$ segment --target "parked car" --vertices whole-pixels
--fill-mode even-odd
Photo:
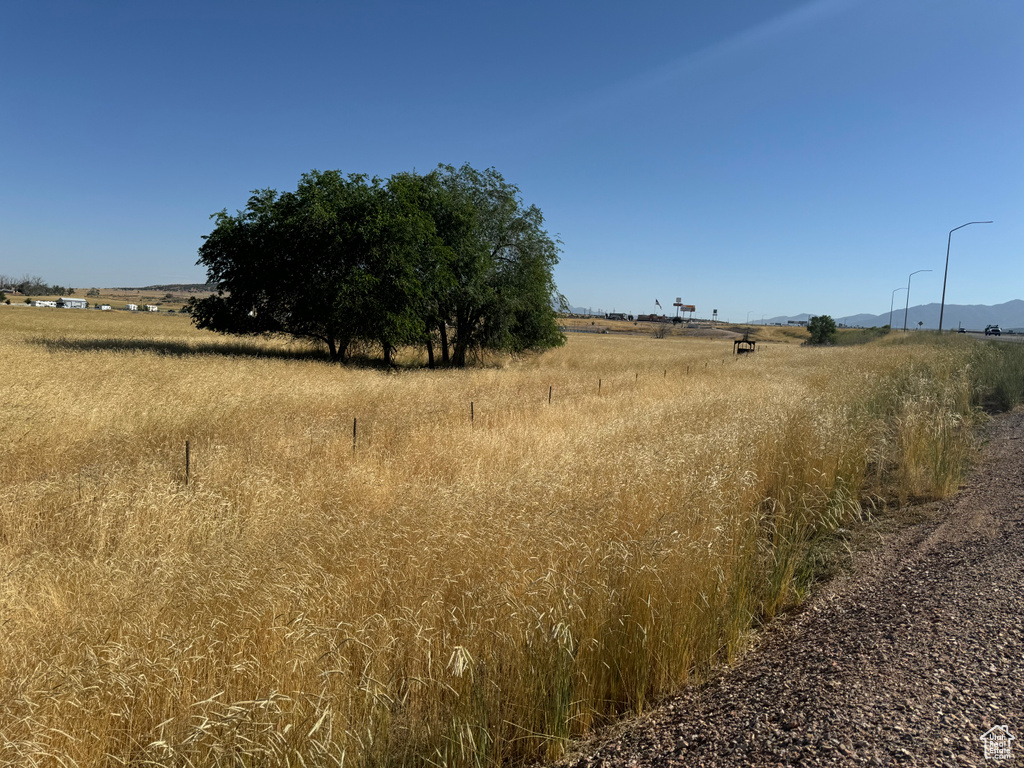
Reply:
[[[993,335],[1000,336],[1001,334],[1001,330],[999,324],[985,326],[985,336]]]
[[[963,327],[959,327],[958,329],[958,333],[966,333],[966,329]]]

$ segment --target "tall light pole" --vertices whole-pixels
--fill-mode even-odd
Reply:
[[[942,297],[942,301],[940,307],[940,315],[939,330],[941,333],[943,322],[944,304],[944,300],[946,289],[946,282],[948,274],[948,264],[952,232],[964,227],[974,224],[983,224],[994,223],[991,221],[977,221],[970,222],[953,229],[949,233],[947,243],[947,253],[944,273],[944,277]]]
[[[891,296],[891,301],[889,321],[889,326],[890,332],[892,327],[892,317],[894,302],[894,296],[896,291],[903,290],[907,290],[902,287],[893,290]]]
[[[917,273],[923,272],[934,271],[929,269],[913,271],[908,277],[907,296],[906,306],[905,308],[904,333],[907,329],[907,315],[909,306],[910,284],[910,280],[914,274],[919,274]]]

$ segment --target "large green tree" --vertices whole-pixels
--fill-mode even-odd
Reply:
[[[362,175],[312,171],[302,177],[296,191],[279,195],[273,189],[254,192],[244,212],[215,214],[216,225],[198,252],[217,294],[190,303],[190,310],[198,327],[234,334],[287,334],[324,343],[334,360],[344,361],[354,342],[374,344],[389,363],[396,348],[409,344],[425,346],[431,367],[439,348],[442,364],[464,366],[471,351],[489,349],[514,353],[551,347],[565,342],[556,325],[553,303],[565,301],[558,295],[551,275],[560,249],[544,229],[540,209],[523,206],[518,190],[492,169],[480,173],[467,165],[459,169],[444,165],[430,174],[397,173],[386,182]]]
[[[439,190],[436,197],[442,210],[432,213],[446,248],[445,280],[438,294],[438,308],[444,323],[439,329],[443,357],[447,359],[449,340],[452,344],[451,359],[455,366],[464,366],[469,351],[488,349],[515,353],[561,345],[565,338],[557,328],[555,306],[566,306],[553,281],[553,267],[558,263],[559,245],[545,230],[541,209],[523,204],[518,187],[505,181],[494,168],[481,172],[466,164],[459,168],[441,166],[434,174]],[[448,339],[447,328],[453,329],[453,338]]]
[[[296,192],[281,195],[270,189],[253,192],[245,209],[231,216],[224,210],[215,215],[216,226],[199,249],[199,263],[206,267],[209,282],[217,287],[217,294],[190,302],[189,310],[197,327],[233,334],[283,333],[324,343],[334,360],[344,360],[349,345],[360,334],[363,268],[368,260],[364,234],[358,225],[381,192],[379,183],[356,174],[345,178],[338,172],[304,174]]]
[[[807,328],[810,334],[809,343],[815,345],[830,344],[834,344],[836,339],[837,329],[834,319],[828,315],[821,315],[819,316],[811,317],[808,322]]]

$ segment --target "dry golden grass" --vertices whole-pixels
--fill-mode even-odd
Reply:
[[[751,339],[759,342],[804,343],[810,338],[806,329],[798,326],[777,326],[700,322],[678,324],[646,321],[625,321],[566,316],[559,319],[559,326],[568,331],[615,335],[619,334],[654,337],[659,335],[665,338],[716,338],[720,340],[732,340],[746,335]]]
[[[754,355],[733,358],[731,342],[572,334],[566,346],[543,356],[464,371],[383,371],[332,366],[279,342],[240,342],[197,332],[181,317],[0,308],[0,352],[7,363],[0,409],[0,661],[0,764],[87,766],[142,765],[495,765],[556,756],[566,739],[699,676],[740,649],[750,628],[792,600],[805,544],[860,512],[863,498],[936,496],[955,488],[966,456],[971,396],[967,346],[888,343],[840,350],[769,344]],[[185,486],[184,442],[192,452],[191,481]]]

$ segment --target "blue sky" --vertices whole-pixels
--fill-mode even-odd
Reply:
[[[314,168],[381,175],[451,163],[496,168],[544,211],[548,229],[565,243],[555,282],[573,305],[639,313],[681,297],[704,314],[737,321],[784,314],[883,312],[914,270],[910,304],[940,301],[948,231],[970,220],[995,220],[953,233],[947,304],[993,304],[1024,297],[1024,97],[1024,4],[1019,1],[733,0],[720,3],[644,2],[292,2],[37,2],[7,4],[0,38],[0,273],[84,287],[204,281],[195,253],[215,211],[242,208],[253,188],[293,189],[302,173]]]

